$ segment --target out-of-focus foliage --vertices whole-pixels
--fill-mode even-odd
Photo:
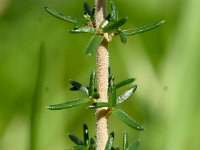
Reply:
[[[50,16],[44,11],[43,7],[48,6],[68,15],[81,17],[82,7],[82,1],[78,0],[62,0],[58,1],[48,0],[0,0],[0,7],[0,116],[0,149],[5,150],[27,150],[29,147],[30,131],[35,132],[32,136],[36,137],[35,144],[37,150],[50,150],[70,148],[73,144],[68,139],[66,135],[69,131],[77,135],[81,135],[81,127],[83,123],[87,123],[92,135],[95,131],[95,125],[94,110],[89,111],[81,107],[65,111],[49,111],[45,107],[50,104],[78,97],[76,93],[72,94],[68,90],[70,86],[68,82],[70,78],[88,83],[88,75],[95,67],[95,57],[86,57],[83,52],[91,35],[73,35],[68,33],[67,30],[71,26]],[[142,34],[130,37],[126,45],[120,43],[120,38],[114,38],[110,46],[110,53],[112,72],[118,77],[116,81],[126,78],[135,77],[138,87],[134,102],[128,100],[122,107],[126,108],[128,114],[134,112],[133,116],[145,126],[146,130],[140,133],[132,130],[115,118],[111,118],[110,131],[115,131],[115,145],[121,141],[124,130],[126,130],[131,141],[139,137],[141,142],[138,150],[158,150],[162,149],[167,150],[184,150],[189,149],[196,150],[200,149],[198,128],[200,125],[200,103],[199,99],[200,83],[200,46],[199,42],[200,36],[200,21],[199,0],[170,1],[152,0],[143,1],[139,0],[128,0],[118,1],[114,0],[115,3],[121,15],[120,17],[128,16],[128,22],[125,26],[128,28],[132,28],[165,19],[166,23],[161,28]],[[92,5],[94,1],[90,0],[88,2]],[[41,70],[39,74],[37,70]]]

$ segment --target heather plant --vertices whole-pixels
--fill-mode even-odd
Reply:
[[[72,100],[62,103],[50,105],[47,108],[51,110],[59,110],[71,108],[83,104],[87,104],[87,109],[96,109],[96,138],[89,138],[89,133],[88,128],[86,124],[83,125],[83,140],[72,134],[68,135],[71,140],[76,144],[72,149],[83,150],[81,149],[98,150],[110,150],[121,149],[113,145],[114,137],[114,132],[109,133],[108,128],[108,120],[111,115],[115,116],[120,120],[132,128],[138,130],[144,130],[144,127],[128,115],[125,111],[118,108],[117,106],[121,105],[135,93],[137,88],[137,84],[134,84],[135,78],[131,78],[123,80],[120,82],[115,83],[115,75],[113,75],[111,71],[111,67],[109,64],[109,52],[108,48],[110,43],[115,36],[119,36],[124,45],[127,41],[127,37],[145,32],[156,28],[163,24],[164,20],[148,25],[143,26],[131,29],[123,29],[123,25],[127,22],[128,17],[118,18],[118,13],[117,8],[111,0],[109,4],[110,11],[107,15],[106,10],[107,6],[106,4],[106,0],[95,0],[95,7],[91,8],[85,0],[84,5],[84,11],[83,18],[78,18],[65,15],[45,6],[45,10],[50,14],[57,18],[72,24],[74,25],[74,28],[68,31],[73,34],[84,33],[91,33],[91,38],[89,42],[85,51],[85,54],[89,56],[96,55],[96,70],[93,70],[89,76],[89,81],[88,85],[84,85],[79,81],[74,80],[70,80],[71,87],[70,91],[76,92],[78,91],[84,93],[85,97]],[[140,142],[137,140],[128,145],[128,134],[124,131],[123,140],[123,150],[136,150]],[[120,95],[118,94],[118,90],[123,87],[128,85],[131,86]]]

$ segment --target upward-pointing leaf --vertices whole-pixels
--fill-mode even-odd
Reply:
[[[116,7],[113,2],[112,0],[111,3],[111,21],[118,21],[118,12]]]
[[[124,132],[123,139],[123,150],[128,150],[128,136],[127,132]]]
[[[112,145],[114,140],[114,132],[112,132],[109,137],[106,145],[105,150],[111,150],[112,149]]]
[[[120,32],[122,32],[127,36],[129,36],[141,33],[154,29],[158,27],[164,23],[165,22],[163,19],[162,21],[148,25],[136,28],[132,29],[124,30]]]
[[[92,36],[92,37],[86,49],[86,50],[85,54],[89,56],[91,56],[97,49],[102,42],[104,38],[103,36],[99,35],[96,35]]]
[[[96,75],[95,71],[92,71],[91,75],[90,76],[89,90],[89,96],[93,96],[95,87]]]
[[[89,15],[90,17],[92,15],[92,11],[91,11],[90,7],[87,2],[84,2],[84,9],[85,13]]]
[[[77,24],[80,20],[70,16],[65,16],[62,14],[58,12],[47,7],[44,7],[45,10],[50,14],[57,18],[67,22]]]
[[[87,146],[88,146],[89,142],[89,133],[88,128],[86,124],[83,125],[84,141],[84,145]]]
[[[126,17],[124,18],[123,18],[113,23],[109,24],[108,25],[104,27],[103,31],[106,32],[111,31],[117,29],[123,25],[124,24],[125,24],[128,18]]]
[[[134,86],[129,89],[130,90],[125,91],[122,95],[118,96],[117,101],[116,99],[117,105],[118,105],[122,103],[126,100],[136,91],[137,87],[137,85],[134,85]]]
[[[86,103],[90,101],[90,98],[87,98],[83,99],[76,99],[76,100],[63,103],[59,104],[51,105],[50,104],[47,108],[51,110],[60,110],[73,107],[78,106],[78,105]]]
[[[131,127],[137,130],[144,130],[144,128],[140,125],[127,114],[121,110],[119,109],[114,109],[112,110],[112,114],[113,114],[118,118]]]
[[[129,78],[131,79],[127,79],[120,82],[115,85],[116,89],[122,88],[121,87],[131,83],[135,81],[135,78]]]
[[[68,136],[75,144],[80,145],[84,145],[84,142],[74,135],[70,134],[68,134]]]

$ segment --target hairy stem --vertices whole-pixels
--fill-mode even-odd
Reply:
[[[99,102],[108,102],[108,71],[109,61],[108,44],[107,40],[105,40],[104,40],[97,50],[96,58],[97,72],[97,87],[100,97]],[[97,142],[96,140],[97,146],[97,150],[104,150],[107,142],[108,136],[108,129],[107,120],[106,109],[108,108],[100,108],[96,110],[96,136]],[[105,18],[106,12],[106,0],[95,0],[96,4],[96,23],[97,29],[103,20]],[[106,39],[106,33],[105,35],[105,39]]]

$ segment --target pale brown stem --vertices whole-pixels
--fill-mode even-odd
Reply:
[[[97,72],[97,89],[100,96],[99,100],[97,101],[102,102],[108,102],[108,78],[109,74],[108,73],[109,61],[108,44],[107,40],[104,40],[97,50],[96,58]],[[96,137],[97,141],[96,142],[97,146],[97,150],[104,150],[108,139],[108,133],[107,116],[106,111],[107,113],[107,108],[100,108],[96,110]],[[106,13],[106,0],[95,0],[96,8],[96,24],[97,28],[99,27],[100,23],[104,20]]]

